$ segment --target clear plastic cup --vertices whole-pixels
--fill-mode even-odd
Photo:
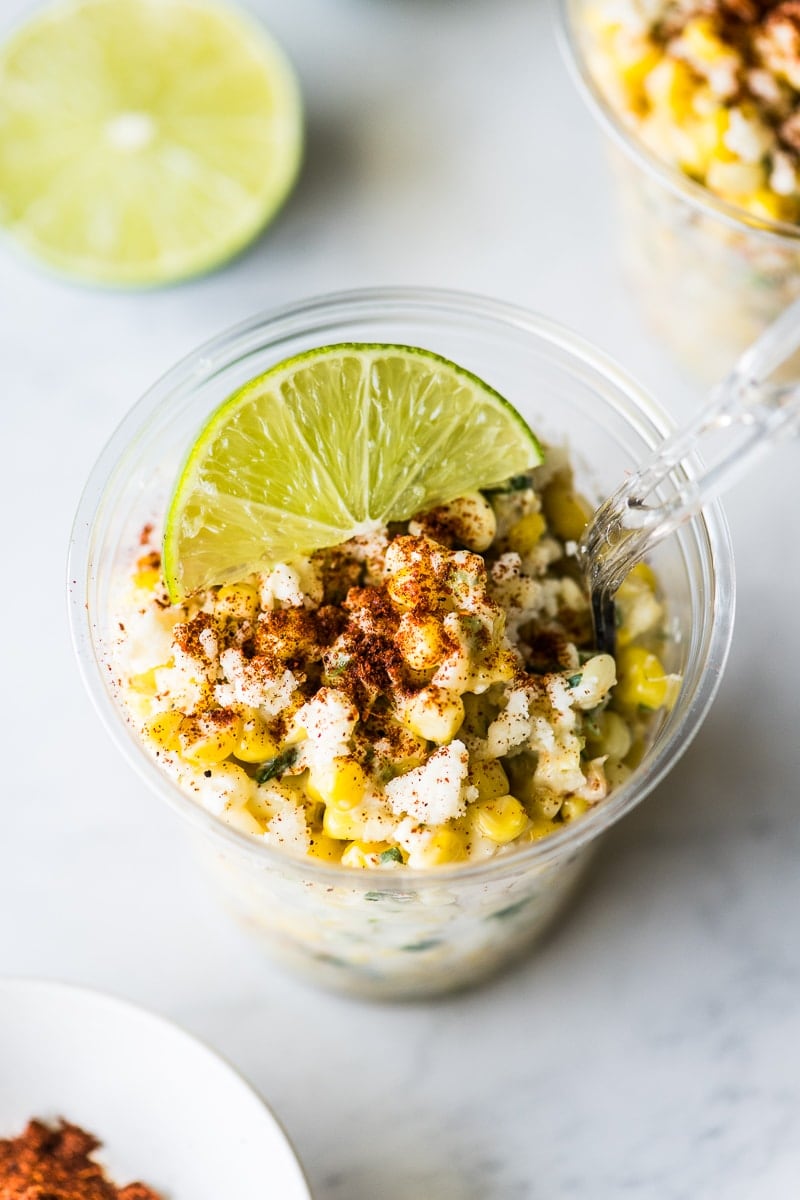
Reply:
[[[593,31],[592,15],[609,0],[559,0],[560,29],[568,60],[583,95],[609,137],[609,159],[616,187],[620,252],[626,274],[652,330],[700,380],[711,383],[725,376],[738,356],[783,309],[800,294],[800,226],[760,218],[728,203],[676,168],[658,159],[639,138],[634,123],[613,101],[614,75]]]
[[[658,717],[641,764],[607,801],[551,838],[485,862],[427,870],[361,871],[294,856],[241,834],[211,815],[162,772],[130,724],[107,666],[115,628],[114,589],[128,579],[142,525],[160,519],[179,463],[208,414],[238,386],[285,358],[321,344],[358,341],[398,342],[424,346],[457,361],[498,388],[547,440],[568,444],[584,492],[601,497],[668,432],[671,424],[658,407],[611,362],[565,329],[522,310],[483,299],[442,292],[401,289],[349,293],[313,300],[251,321],[214,340],[176,366],[140,400],[117,431],[92,472],[74,524],[69,570],[72,633],[85,681],[108,730],[143,780],[181,814],[222,900],[265,952],[320,984],[374,998],[422,997],[476,983],[524,951],[557,919],[604,831],[639,802],[671,768],[696,732],[716,691],[729,645],[733,611],[733,574],[730,542],[721,509],[714,504],[657,551],[654,562],[667,596],[673,633],[664,657],[669,670],[680,671],[685,680],[674,710]],[[688,459],[674,474],[674,481],[694,471]]]

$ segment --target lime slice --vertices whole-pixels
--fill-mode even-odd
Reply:
[[[0,219],[30,250],[66,272],[99,283],[152,285],[199,273],[225,261],[247,244],[274,214],[296,178],[302,146],[301,104],[294,75],[282,52],[255,23],[235,10],[202,0],[78,0],[49,7],[16,32],[0,52]]]
[[[512,406],[477,377],[427,350],[393,345],[344,344],[316,349],[281,363],[237,391],[214,413],[197,438],[179,478],[166,518],[163,569],[173,601],[204,587],[227,582],[294,557],[341,542],[391,521],[399,521],[477,488],[493,486],[542,462],[541,444]]]

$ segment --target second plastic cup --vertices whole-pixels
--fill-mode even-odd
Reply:
[[[256,319],[220,337],[175,367],[137,404],[104,451],[88,483],[75,523],[69,571],[73,635],[86,683],[106,725],[145,783],[175,808],[185,823],[224,903],[264,951],[321,984],[375,998],[418,997],[473,984],[524,951],[557,918],[607,828],[635,806],[663,778],[696,733],[717,688],[731,635],[733,600],[731,547],[721,509],[713,505],[659,550],[654,562],[667,595],[673,634],[664,656],[667,669],[683,673],[684,681],[676,707],[659,717],[641,764],[607,801],[551,838],[487,861],[429,870],[361,871],[296,857],[236,831],[215,818],[163,773],[133,730],[109,669],[116,626],[115,592],[128,579],[142,525],[161,520],[178,464],[210,412],[237,387],[281,360],[316,346],[337,342],[401,342],[430,348],[474,371],[507,397],[546,440],[568,445],[584,493],[601,497],[669,431],[668,418],[613,364],[568,331],[524,311],[482,299],[441,292],[396,290],[345,294],[320,299]],[[675,472],[675,480],[694,468],[689,460]]]
[[[725,376],[738,356],[800,292],[800,226],[762,219],[726,202],[672,166],[658,160],[640,140],[634,126],[613,101],[612,68],[595,33],[596,15],[609,0],[559,0],[562,38],[574,74],[589,105],[609,137],[610,160],[616,188],[620,249],[626,274],[652,330],[699,379],[712,383]]]

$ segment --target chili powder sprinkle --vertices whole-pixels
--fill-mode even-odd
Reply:
[[[19,1137],[0,1141],[0,1200],[163,1200],[152,1188],[138,1182],[119,1188],[107,1179],[102,1167],[89,1157],[101,1144],[93,1135],[62,1119],[55,1129],[34,1118]]]

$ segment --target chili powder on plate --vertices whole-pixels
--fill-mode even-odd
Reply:
[[[19,1137],[0,1141],[0,1200],[162,1200],[157,1193],[141,1183],[135,1183],[119,1188],[106,1178],[103,1168],[89,1157],[101,1144],[94,1136],[62,1119],[55,1129],[34,1118]]]

